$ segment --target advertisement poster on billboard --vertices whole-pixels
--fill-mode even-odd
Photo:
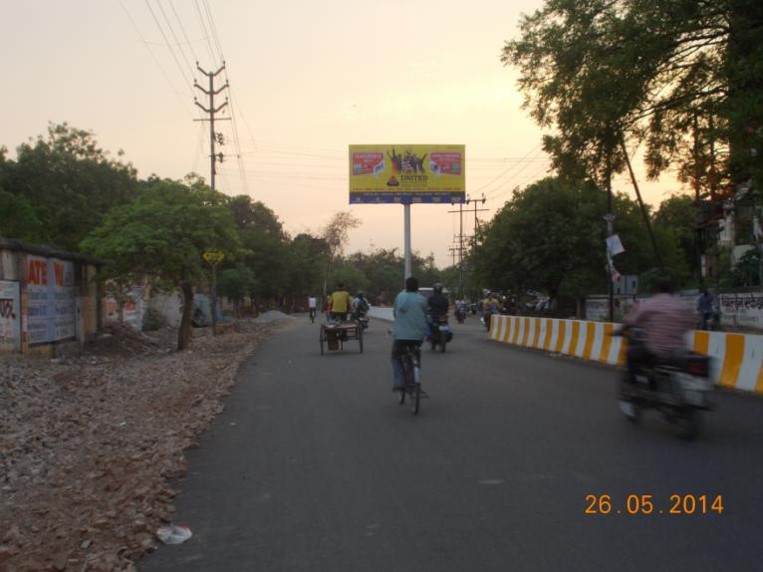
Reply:
[[[21,320],[19,287],[19,283],[15,281],[10,281],[0,280],[0,351],[13,351],[21,349],[21,335],[20,328]]]
[[[28,310],[28,331],[30,344],[46,343],[75,337],[75,309],[74,267],[73,262],[27,255],[26,265]]]
[[[399,145],[349,145],[349,159],[350,203],[401,203],[405,204],[422,203],[460,203],[465,201],[465,145]]]

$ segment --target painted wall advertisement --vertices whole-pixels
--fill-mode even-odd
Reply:
[[[465,201],[465,145],[350,145],[349,150],[349,169],[350,203],[460,203]]]
[[[748,293],[720,293],[719,298],[722,324],[737,327],[763,329],[763,292],[750,292]]]
[[[0,351],[18,351],[21,347],[21,308],[20,310],[19,282],[0,280]]]
[[[75,326],[76,308],[75,303],[74,266],[73,262],[49,258],[38,257],[29,255],[26,259],[27,292],[28,302],[28,332],[30,344],[48,343],[63,339],[74,338],[76,334]]]

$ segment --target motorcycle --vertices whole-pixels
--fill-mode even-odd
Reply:
[[[459,324],[463,324],[465,322],[466,316],[466,310],[457,308],[455,311],[455,316]]]
[[[453,334],[449,327],[447,314],[430,321],[431,325],[430,344],[433,351],[439,346],[443,354],[446,350],[447,343],[452,340]]]
[[[645,410],[653,409],[661,413],[667,421],[674,425],[678,436],[687,440],[693,440],[699,435],[701,427],[700,412],[712,409],[706,395],[713,390],[713,383],[710,377],[710,357],[690,351],[667,360],[658,360],[649,357],[644,342],[644,332],[640,328],[630,327],[614,335],[623,335],[628,342],[628,351],[635,364],[635,380],[631,378],[631,373],[626,371],[619,382],[618,395],[620,409],[629,421],[638,424]]]
[[[369,318],[366,312],[355,312],[352,319],[360,324],[362,330],[368,329],[369,325]]]

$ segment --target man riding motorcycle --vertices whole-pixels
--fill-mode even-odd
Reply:
[[[644,337],[643,344],[631,343],[628,348],[627,360],[628,382],[636,384],[636,374],[641,367],[650,367],[659,362],[668,362],[686,351],[685,335],[693,326],[693,317],[687,306],[674,294],[671,282],[667,279],[660,279],[657,284],[657,294],[650,299],[642,301],[623,319],[624,329],[639,328],[643,331]]]

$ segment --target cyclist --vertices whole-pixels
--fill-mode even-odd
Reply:
[[[418,292],[419,284],[417,279],[413,277],[408,277],[405,283],[405,290],[400,292],[395,299],[393,309],[394,320],[393,327],[393,341],[391,353],[391,359],[393,368],[394,380],[393,391],[401,391],[404,387],[404,372],[401,358],[405,348],[409,346],[415,346],[417,354],[421,355],[419,349],[427,330],[427,300]]]

